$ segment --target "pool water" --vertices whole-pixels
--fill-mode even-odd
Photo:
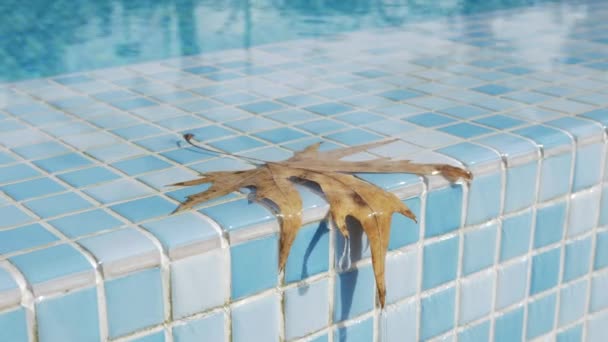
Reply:
[[[213,1],[205,0],[99,0],[93,1],[35,0],[29,1],[5,0],[0,3],[0,83],[129,64],[234,48],[245,48],[262,44],[301,38],[319,37],[357,30],[399,26],[416,21],[444,16],[448,17],[537,4],[556,1],[512,0],[471,0],[413,1],[409,0],[303,1],[270,0],[258,1],[236,0]]]

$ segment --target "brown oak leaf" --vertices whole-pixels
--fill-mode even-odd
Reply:
[[[384,308],[386,291],[384,276],[386,255],[389,241],[391,220],[394,213],[399,213],[416,221],[416,217],[410,210],[397,196],[355,176],[351,173],[410,173],[420,175],[431,175],[440,174],[452,182],[461,179],[469,182],[472,177],[471,173],[458,167],[442,164],[419,164],[406,160],[392,160],[388,158],[381,158],[364,161],[342,161],[344,157],[391,143],[396,140],[390,140],[323,152],[319,151],[320,143],[312,145],[301,151],[295,153],[293,157],[280,162],[267,162],[254,169],[239,171],[225,171],[204,173],[201,178],[173,184],[177,186],[189,186],[210,183],[211,185],[207,190],[187,197],[186,201],[179,206],[176,212],[186,210],[204,202],[244,188],[255,188],[255,200],[269,200],[277,207],[281,226],[280,239],[279,266],[281,270],[285,267],[290,249],[302,224],[302,201],[298,192],[294,186],[294,181],[306,181],[315,183],[319,186],[330,206],[329,212],[333,222],[345,238],[349,237],[345,218],[349,216],[359,221],[369,240],[379,303]],[[191,141],[192,135],[186,134],[185,139],[195,146]]]

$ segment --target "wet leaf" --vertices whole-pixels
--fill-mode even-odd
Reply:
[[[469,182],[472,177],[471,173],[458,167],[442,164],[418,164],[405,160],[391,160],[387,158],[380,158],[367,161],[345,161],[340,159],[345,157],[390,143],[395,141],[390,140],[324,152],[319,151],[320,144],[311,145],[285,161],[277,162],[267,162],[252,170],[211,172],[202,175],[199,179],[173,184],[177,186],[190,186],[208,183],[212,185],[205,191],[189,196],[185,202],[180,205],[176,211],[188,210],[204,202],[244,188],[254,188],[256,201],[266,200],[274,203],[281,226],[280,241],[279,266],[281,270],[285,267],[291,247],[302,224],[302,201],[294,185],[294,181],[306,181],[315,183],[319,186],[330,206],[329,216],[344,237],[348,238],[346,220],[349,216],[359,221],[370,242],[370,247],[378,297],[381,307],[385,304],[386,289],[384,277],[385,269],[385,258],[388,247],[392,215],[397,212],[415,221],[416,217],[404,203],[395,195],[357,177],[351,173],[410,173],[420,175],[432,175],[439,174],[451,181],[462,179]],[[191,136],[185,136],[190,143]]]

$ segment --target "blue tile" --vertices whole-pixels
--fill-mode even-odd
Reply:
[[[278,244],[276,234],[272,236],[243,243],[231,246],[230,250],[231,256],[231,268],[232,282],[231,295],[232,299],[238,299],[276,286],[278,278]]]
[[[184,69],[185,72],[187,72],[199,75],[206,74],[218,71],[221,70],[218,68],[213,66],[201,65],[202,66],[198,66],[190,68]]]
[[[156,105],[156,103],[145,98],[141,97],[137,98],[134,98],[126,100],[121,100],[114,102],[110,103],[114,106],[120,109],[125,110],[132,110],[145,107]]]
[[[157,157],[152,155],[145,156],[136,158],[122,161],[111,164],[111,166],[131,176],[137,175],[142,173],[154,171],[164,169],[169,167],[172,165],[167,162]]]
[[[558,326],[563,326],[573,322],[581,318],[586,313],[587,301],[587,296],[588,280],[582,280],[568,285],[560,290],[560,306],[558,316]]]
[[[244,77],[240,75],[235,73],[227,72],[218,72],[216,73],[208,74],[203,77],[216,81],[225,81],[234,79],[242,77]]]
[[[146,197],[148,198],[139,199],[111,206],[111,209],[132,222],[138,222],[160,216],[164,216],[169,214],[176,209],[176,205],[160,196]]]
[[[105,91],[97,93],[96,93],[92,96],[100,100],[107,102],[111,102],[114,100],[125,99],[136,96],[136,94],[125,90],[111,90],[109,91]]]
[[[191,165],[190,168],[191,168],[202,173],[212,172],[219,171],[236,171],[251,168],[251,164],[247,162],[242,160],[225,157],[222,157],[206,161],[205,161]]]
[[[533,72],[531,69],[519,66],[512,66],[510,67],[499,69],[500,71],[505,72],[516,75],[524,75]]]
[[[458,338],[458,342],[471,342],[490,341],[490,325],[489,321],[485,321],[474,326],[470,327],[463,331],[459,333]]]
[[[55,157],[34,161],[34,165],[35,164],[46,171],[52,173],[59,172],[71,169],[82,167],[91,164],[90,160],[79,154],[75,153],[67,154]]]
[[[523,327],[524,311],[521,307],[512,310],[496,318],[495,321],[494,342],[506,342],[523,341]]]
[[[233,306],[231,311],[232,321],[232,332],[231,336],[233,342],[254,342],[258,341],[279,342],[280,303],[280,297],[275,293],[244,303],[241,305]]]
[[[165,157],[174,161],[181,164],[188,164],[193,162],[198,161],[209,159],[217,155],[216,153],[203,151],[193,148],[182,148],[178,149],[160,153]]]
[[[379,95],[394,101],[401,101],[417,97],[422,96],[422,94],[418,92],[411,91],[402,89],[395,89],[397,90],[392,90],[380,93]]]
[[[565,251],[563,277],[562,281],[565,282],[578,278],[588,273],[590,265],[591,259],[592,242],[591,237],[581,240],[577,240],[573,242],[566,244]]]
[[[310,106],[303,108],[314,113],[328,116],[337,114],[344,113],[353,109],[352,107],[341,104],[339,103],[329,102],[327,103]]]
[[[558,334],[557,333],[556,342],[582,342],[583,329],[583,325],[582,324],[578,324]]]
[[[455,120],[443,115],[432,113],[425,113],[421,114],[407,117],[405,120],[423,127],[433,127],[448,124],[453,122],[457,120]]]
[[[439,149],[437,151],[452,157],[462,162],[469,167],[493,161],[499,161],[500,157],[497,153],[485,147],[467,142],[466,142]]]
[[[259,132],[254,134],[254,136],[264,139],[273,143],[278,144],[284,143],[289,141],[302,138],[307,136],[307,134],[287,127],[282,127],[284,128],[280,128]]]
[[[463,255],[462,274],[467,275],[473,273],[485,268],[489,267],[494,264],[494,258],[496,249],[498,225],[494,223],[473,231],[467,232],[464,237],[464,248]]]
[[[69,149],[63,145],[54,141],[49,142],[40,143],[32,145],[22,146],[13,149],[13,151],[21,156],[30,160],[33,160],[66,153],[69,152]]]
[[[603,268],[608,267],[608,232],[598,232],[596,239],[596,246],[594,260],[594,270],[598,270]]]
[[[27,328],[25,309],[23,308],[20,308],[0,313],[0,340],[4,341],[19,342],[26,342],[30,341],[28,334],[28,326]]]
[[[467,123],[461,123],[439,128],[439,130],[462,138],[470,138],[485,134],[492,132],[492,130],[484,127]]]
[[[116,134],[125,139],[130,140],[138,139],[153,135],[157,135],[165,132],[154,126],[147,124],[140,124],[138,125],[115,129],[110,132]]]
[[[420,337],[422,340],[426,340],[446,332],[454,327],[455,322],[455,298],[456,292],[454,286],[429,296],[421,299],[421,308]]]
[[[285,108],[284,106],[278,103],[269,101],[262,101],[258,102],[252,103],[246,105],[238,106],[242,109],[251,112],[255,114],[261,114]]]
[[[218,149],[225,151],[229,153],[235,153],[252,149],[260,147],[265,145],[264,143],[258,140],[245,136],[240,136],[232,138],[224,139],[213,142],[208,144]]]
[[[224,330],[225,324],[225,317],[223,313],[217,313],[192,320],[188,320],[185,324],[175,325],[173,328],[173,337],[175,342],[196,342],[200,341],[217,342],[225,342],[227,332]]]
[[[502,266],[498,269],[497,278],[496,301],[496,308],[501,309],[522,301],[526,296],[526,290],[528,282],[528,274],[529,264],[528,259],[520,259],[516,261]]]
[[[54,81],[64,85],[71,85],[89,82],[94,81],[94,79],[90,77],[83,75],[70,75],[72,76],[68,76],[58,77],[53,79]]]
[[[49,298],[36,303],[36,310],[38,334],[40,341],[96,341],[100,339],[100,331],[97,300],[97,290],[95,287],[77,291],[59,297]]]
[[[456,277],[458,266],[459,236],[451,238],[430,244],[424,245],[423,266],[423,276],[422,287],[424,290],[429,289],[454,280]]]
[[[73,96],[75,97],[63,98],[59,100],[49,101],[53,106],[58,107],[62,109],[66,109],[79,108],[88,107],[94,104],[95,102],[94,100],[88,97],[84,96]]]
[[[17,225],[24,224],[33,220],[34,219],[17,207],[12,205],[7,205],[9,206],[4,206],[0,207],[0,228],[4,228]]]
[[[289,283],[301,280],[314,275],[327,271],[329,266],[329,231],[325,221],[305,225],[299,230],[295,240],[291,248],[285,269],[285,282]]]
[[[394,250],[416,242],[419,240],[419,232],[420,226],[407,217],[398,214],[394,214],[391,223],[391,230],[389,238],[389,250]],[[420,217],[421,201],[419,197],[415,197],[403,201],[409,208],[416,217]]]
[[[494,173],[475,177],[470,184],[468,196],[468,206],[466,218],[466,224],[469,225],[478,224],[499,216],[501,198],[502,178],[501,173]]]
[[[557,286],[559,279],[558,279],[560,267],[561,250],[560,246],[548,251],[535,255],[532,260],[532,270],[530,284],[530,296],[547,290]]]
[[[10,258],[10,260],[23,274],[29,283],[33,285],[79,273],[88,271],[93,272],[93,267],[85,257],[78,251],[74,248],[66,244],[51,247],[20,255]]]
[[[565,202],[561,202],[537,209],[536,222],[534,236],[534,248],[539,248],[560,241],[563,235],[564,224],[566,216],[566,206]]]
[[[544,201],[549,200],[564,195],[570,191],[570,182],[572,159],[572,155],[568,152],[566,153],[560,154],[543,159],[541,168],[539,200]]]
[[[152,194],[153,192],[150,188],[136,181],[127,179],[118,180],[91,187],[83,191],[98,201],[105,204],[116,202]]]
[[[105,167],[98,166],[75,171],[73,171],[57,175],[57,177],[61,179],[67,183],[77,188],[83,187],[99,183],[101,183],[113,180],[120,178],[119,176]]]
[[[329,288],[328,279],[326,278],[316,282],[285,290],[284,295],[285,329],[285,336],[287,340],[298,338],[320,330],[327,326],[329,319],[329,301],[328,303]]]
[[[114,161],[131,157],[138,155],[144,154],[146,151],[138,147],[129,144],[125,142],[121,142],[119,143],[97,147],[85,151],[94,158],[106,163],[109,163]],[[175,144],[172,146],[175,147]]]
[[[561,117],[561,118],[549,121],[544,124],[560,128],[572,134],[578,140],[582,140],[589,137],[594,136],[601,136],[603,132],[603,127],[600,125],[591,121],[575,117]]]
[[[185,100],[188,100],[196,98],[194,95],[188,92],[184,91],[177,91],[175,92],[165,93],[153,96],[154,99],[160,102],[166,102],[170,103],[173,102],[177,102]]]
[[[0,187],[2,191],[17,201],[20,201],[42,196],[60,192],[65,190],[64,186],[49,178],[40,178],[38,179],[16,183]]]
[[[229,107],[220,108],[209,110],[196,114],[206,119],[211,120],[217,122],[223,122],[250,117],[253,115],[241,109]]]
[[[12,156],[7,153],[3,152],[0,152],[0,165],[2,165],[12,163],[16,161]]]
[[[310,95],[304,94],[297,94],[299,95],[295,95],[283,97],[278,99],[280,101],[287,104],[294,106],[304,106],[316,103],[320,101],[320,99],[316,97]]]
[[[253,117],[235,121],[227,122],[225,125],[243,132],[249,132],[261,130],[268,130],[268,129],[280,127],[278,123],[263,117],[259,117],[255,116],[257,117]]]
[[[128,341],[131,342],[165,342],[165,334],[163,330],[160,331],[155,333],[153,333],[130,340]]]
[[[374,335],[374,322],[371,318],[367,318],[369,319],[345,326],[334,330],[334,341],[347,342],[364,342],[373,341]]]
[[[604,143],[597,143],[583,146],[577,148],[574,175],[574,180],[572,190],[574,192],[598,184],[601,178],[601,167],[602,155],[604,152]]]
[[[595,274],[592,278],[591,297],[589,311],[592,312],[597,312],[602,310],[608,307],[608,294],[606,291],[608,284],[608,273],[604,272],[603,273]]]
[[[380,140],[384,138],[379,135],[356,128],[336,133],[330,134],[326,136],[328,138],[344,144],[350,146],[358,145]]]
[[[358,72],[354,72],[355,75],[361,76],[367,78],[376,78],[390,75],[388,73],[380,70],[373,69],[369,69],[369,70],[360,71]]]
[[[418,327],[418,310],[419,302],[416,300],[410,300],[396,305],[382,313],[379,324],[379,333],[381,341],[415,341]]]
[[[527,329],[526,336],[529,340],[530,339],[540,336],[551,331],[554,327],[554,321],[556,306],[556,294],[554,293],[528,303]]]
[[[473,121],[480,124],[485,125],[498,130],[504,130],[516,127],[525,124],[525,121],[513,118],[509,116],[501,115],[495,115],[486,117]]]
[[[9,254],[18,251],[46,245],[52,242],[58,241],[58,238],[38,223],[9,230],[4,230],[0,231],[0,254]]]
[[[455,107],[452,107],[440,110],[440,112],[463,119],[468,119],[490,113],[490,111],[478,107],[470,106],[459,106]]]
[[[233,201],[202,209],[201,212],[210,217],[220,225],[225,230],[231,231],[249,227],[253,225],[271,221],[276,219],[274,214],[269,211],[266,207],[254,202],[250,202],[246,199],[240,199],[242,200]],[[235,211],[239,213],[239,215],[234,215]]]
[[[459,185],[453,185],[448,187],[432,191],[428,193],[427,198],[425,218],[425,238],[436,236],[450,232],[460,227],[462,202],[462,187]]]
[[[553,128],[550,128],[546,126],[534,125],[512,131],[515,133],[521,135],[530,139],[536,142],[540,146],[544,149],[549,149],[562,146],[570,146],[573,144],[571,139],[569,138],[567,134]]]
[[[156,122],[159,125],[171,130],[181,130],[186,129],[190,127],[196,127],[201,126],[208,123],[209,121],[189,115],[184,115],[186,116],[181,116],[167,119]]]
[[[353,112],[338,116],[334,117],[337,119],[351,124],[357,126],[367,125],[371,123],[379,121],[384,119],[385,117],[374,114],[367,112],[357,111],[359,112]]]
[[[593,317],[587,321],[587,342],[602,342],[608,334],[608,314],[604,312]]]
[[[144,328],[162,323],[164,319],[163,296],[163,292],[161,276],[161,271],[157,268],[137,272],[124,277],[111,280],[106,280],[105,285],[109,334],[110,338],[114,338],[131,333]]]
[[[121,226],[122,222],[101,209],[97,209],[81,213],[67,216],[65,216],[48,222],[68,237],[73,238]],[[86,221],[86,225],[82,223]]]
[[[504,219],[501,228],[501,240],[500,261],[505,261],[518,256],[525,254],[529,251],[531,235],[532,215],[531,209],[524,212]]]
[[[297,127],[304,130],[317,134],[322,134],[328,132],[339,130],[347,127],[346,125],[339,122],[327,119],[320,119],[322,120],[317,120],[304,123],[296,126]]]
[[[180,133],[186,134],[187,133],[194,134],[196,140],[203,142],[214,139],[235,135],[235,131],[229,130],[217,125],[209,125],[203,127],[187,130]]]
[[[246,93],[238,92],[236,93],[222,94],[214,97],[215,100],[222,102],[226,104],[231,104],[233,105],[246,103],[255,101],[259,99],[259,97]]]
[[[316,118],[320,116],[301,110],[291,109],[274,113],[267,116],[269,118],[283,123],[287,123],[287,124],[305,121],[309,121]]]
[[[480,318],[488,316],[492,310],[493,292],[495,279],[494,272],[483,272],[480,274],[472,277],[466,278],[462,280],[459,294],[460,298],[459,305],[459,325],[465,325]]]
[[[373,271],[371,265],[365,265],[349,271],[336,275],[334,289],[334,304],[333,321],[337,322],[349,319],[360,315],[373,309],[375,301],[375,296],[376,292]]]
[[[166,134],[168,135],[163,135],[134,141],[134,143],[147,149],[156,152],[174,148],[179,147],[178,144],[183,139],[176,135],[170,134]]]
[[[506,171],[506,183],[504,205],[504,212],[509,213],[530,207],[534,203],[536,195],[536,176],[538,167],[536,162],[532,162],[530,163],[513,167],[509,167]]]
[[[3,167],[0,167],[0,184],[5,183],[13,182],[30,178],[40,175],[40,173],[33,168],[25,164],[19,164],[15,165]]]
[[[605,127],[607,127],[608,125],[608,109],[598,109],[593,111],[592,111],[582,114],[581,115],[581,116],[592,119],[600,123]]]
[[[18,286],[12,275],[4,268],[0,268],[0,292],[15,290],[18,290]]]
[[[194,213],[188,212],[182,214],[169,216],[164,218],[143,224],[142,227],[151,232],[156,237],[157,237],[163,246],[168,251],[172,251],[177,248],[200,241],[206,241],[219,239],[219,235],[211,225],[208,220],[203,219],[200,215]]]
[[[499,85],[493,84],[489,84],[487,85],[486,85],[474,88],[473,89],[486,94],[491,95],[500,95],[513,91],[512,89]]]
[[[42,218],[47,218],[81,210],[91,207],[93,204],[86,200],[76,193],[69,192],[71,193],[65,193],[28,201],[23,204],[35,213]]]
[[[401,253],[391,255],[386,258],[386,267],[385,276],[386,286],[390,289],[387,293],[386,300],[387,303],[394,303],[408,297],[415,295],[418,288],[419,281],[420,255],[419,250],[415,249],[409,249]],[[411,270],[411,272],[404,273],[403,269]]]

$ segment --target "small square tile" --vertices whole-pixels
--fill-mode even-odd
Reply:
[[[33,218],[28,215],[24,211],[13,205],[7,205],[5,206],[0,206],[0,228],[4,228],[18,225],[27,223],[33,221]]]
[[[333,117],[338,120],[352,124],[358,126],[365,125],[382,120],[385,117],[374,114],[367,112],[357,111],[359,112],[353,112],[342,115],[337,116]]]
[[[493,132],[490,129],[480,126],[467,123],[460,123],[456,124],[439,128],[439,130],[452,135],[466,139]]]
[[[156,103],[145,98],[141,97],[139,98],[134,98],[126,100],[121,100],[114,102],[110,103],[114,106],[120,109],[125,110],[132,110],[140,108],[152,106],[156,105]]]
[[[137,175],[143,173],[154,171],[167,168],[171,166],[169,163],[155,156],[150,155],[121,161],[112,164],[112,168],[113,167],[131,176]]]
[[[160,242],[165,250],[168,252],[170,257],[173,257],[175,252],[181,248],[199,244],[203,242],[210,243],[205,247],[212,248],[219,244],[220,235],[212,225],[210,220],[206,219],[202,215],[191,212],[183,213],[169,216],[140,225],[152,233]],[[201,246],[200,252],[204,251]]]
[[[292,109],[290,110],[281,111],[268,115],[267,117],[273,120],[288,124],[293,123],[307,121],[314,119],[320,116],[301,110]]]
[[[494,264],[495,253],[496,249],[498,224],[493,223],[472,231],[467,232],[464,236],[464,246],[462,266],[462,274],[467,275],[491,266]]]
[[[519,214],[504,219],[501,228],[501,240],[500,261],[505,261],[518,256],[526,254],[530,248],[532,217],[532,210],[527,210]]]
[[[390,291],[387,291],[386,302],[389,303],[393,303],[415,294],[418,288],[420,252],[416,249],[412,249],[386,258],[386,270],[385,275],[387,287]],[[403,272],[404,268],[408,270],[408,272]]]
[[[186,148],[179,148],[179,149],[162,152],[161,155],[176,162],[180,164],[187,164],[212,158],[217,155],[216,153],[204,151],[190,147]]]
[[[263,117],[259,117],[255,116],[257,117],[253,117],[225,123],[225,125],[238,130],[249,133],[254,131],[265,130],[281,127],[278,123]]]
[[[420,234],[419,235],[420,225],[414,222],[410,219],[402,215],[394,214],[391,223],[391,230],[389,238],[389,250],[394,250],[409,245],[418,241]],[[416,217],[420,217],[421,201],[419,197],[415,197],[403,201],[405,204]]]
[[[416,300],[411,300],[395,305],[396,306],[387,307],[379,324],[380,325],[379,334],[382,341],[415,341],[418,327],[418,312],[419,302]]]
[[[466,329],[460,332],[458,336],[458,341],[461,342],[490,341],[490,321],[484,321]]]
[[[120,176],[105,167],[99,166],[97,167],[92,167],[84,169],[58,174],[57,177],[76,188],[79,188],[95,184],[102,183],[118,179]]]
[[[72,292],[65,295],[41,300],[40,302],[36,303],[36,310],[38,334],[40,341],[94,341],[100,339],[100,332],[97,297],[97,291],[95,287]]]
[[[458,263],[459,237],[458,236],[442,240],[438,242],[424,245],[423,264],[423,271],[422,288],[426,290],[454,280],[456,278]]]
[[[524,312],[523,308],[519,307],[512,310],[499,316],[495,319],[495,323],[494,342],[502,342],[523,341],[523,328]]]
[[[103,184],[90,187],[83,192],[92,197],[96,200],[104,204],[107,204],[145,196],[153,193],[152,189],[136,181],[128,179],[119,179],[119,180],[108,182]]]
[[[194,113],[198,113],[215,108],[222,106],[220,103],[210,100],[206,99],[197,100],[186,102],[177,103],[177,107],[185,111]]]
[[[163,330],[160,331],[155,333],[150,333],[150,334],[138,337],[128,340],[130,342],[165,342],[165,334]]]
[[[585,279],[568,285],[560,290],[560,303],[558,317],[558,326],[562,327],[579,319],[586,313],[587,296],[588,280]]]
[[[17,201],[21,201],[46,195],[62,192],[66,190],[65,186],[62,185],[50,178],[40,178],[32,180],[16,183],[14,183],[0,187],[1,190],[12,198]]]
[[[474,122],[499,130],[504,130],[516,127],[525,124],[525,121],[514,118],[509,116],[501,115],[494,115],[475,120]]]
[[[577,148],[576,155],[574,175],[574,180],[572,188],[572,192],[581,190],[585,188],[593,186],[599,183],[601,179],[601,165],[602,155],[604,152],[604,143],[595,143],[590,145],[580,146]]]
[[[192,115],[185,115],[183,116],[175,117],[162,120],[155,122],[159,125],[171,130],[181,130],[186,129],[190,127],[197,127],[209,123],[208,121],[201,118],[196,117]]]
[[[160,129],[154,126],[147,124],[141,124],[137,125],[115,129],[111,131],[115,134],[127,140],[132,140],[139,139],[150,136],[154,135],[158,135],[165,132]]]
[[[501,201],[502,176],[498,172],[475,177],[471,182],[468,195],[468,205],[465,224],[469,225],[478,224],[484,222],[493,218],[498,217],[500,209]]]
[[[134,273],[127,276],[111,280],[106,280],[105,284],[107,308],[109,335],[111,339],[128,334],[147,327],[162,323],[164,319],[163,296],[163,291],[161,277],[161,272],[159,268],[154,268],[147,270]]]
[[[408,90],[400,89],[394,89],[396,90],[391,90],[380,93],[379,95],[394,101],[401,101],[409,99],[420,96],[422,96],[422,94],[421,93]]]
[[[459,325],[464,325],[478,319],[488,315],[492,309],[492,298],[495,280],[494,272],[488,271],[462,280],[460,290]]]
[[[262,101],[239,106],[242,109],[255,114],[261,114],[285,108],[284,106],[278,103],[269,101]]]
[[[509,167],[506,171],[506,185],[504,203],[504,213],[510,213],[530,207],[535,200],[536,194],[536,176],[538,167],[536,162],[532,162],[526,164],[513,167]]]
[[[289,283],[302,280],[311,276],[327,271],[329,267],[329,232],[326,222],[322,221],[309,224],[301,227],[291,248],[285,269],[285,282]]]
[[[425,218],[425,238],[436,236],[450,232],[460,227],[462,202],[462,187],[459,185],[453,185],[448,187],[432,191],[428,193],[427,198]]]
[[[592,244],[591,236],[588,238],[571,242],[565,245],[564,269],[562,281],[567,282],[580,277],[588,273],[590,268]]]
[[[13,149],[14,152],[27,159],[32,160],[43,158],[48,158],[49,156],[53,156],[68,153],[70,150],[60,143],[53,141],[30,145],[22,146]]]
[[[246,198],[234,201],[228,202],[202,209],[201,212],[210,217],[222,227],[226,231],[232,231],[241,229],[273,220],[276,220],[276,216],[265,207],[257,203],[249,202]],[[239,215],[234,215],[235,211],[239,213]]]
[[[39,224],[35,223],[30,225],[20,227],[8,230],[0,230],[0,254],[8,254],[22,250],[30,249],[36,247],[40,247],[59,240],[55,235]]]
[[[556,306],[556,294],[553,293],[533,301],[528,304],[527,331],[526,336],[529,340],[549,332],[554,329],[554,321]]]
[[[604,272],[593,275],[592,280],[591,293],[591,297],[589,311],[592,312],[597,312],[602,310],[608,307],[608,294],[605,290],[608,285],[608,272]]]
[[[96,209],[63,217],[49,221],[50,224],[70,238],[74,238],[118,227],[124,224],[122,222],[102,209]]]
[[[534,236],[534,248],[540,248],[557,242],[561,240],[563,236],[563,232],[566,215],[566,202],[559,202],[537,209],[536,222]]]
[[[529,263],[528,259],[523,258],[506,265],[501,265],[498,270],[497,277],[496,302],[496,308],[501,309],[522,301],[526,295],[526,289],[528,281],[527,276],[528,275]]]
[[[232,246],[230,250],[231,256],[231,282],[232,286],[231,291],[231,298],[234,299],[242,298],[250,295],[276,286],[278,278],[278,250],[277,235],[272,236],[250,241]]]
[[[454,327],[455,322],[455,301],[456,291],[454,287],[449,288],[441,291],[421,299],[421,307],[420,338],[426,340],[446,332]]]
[[[209,140],[228,137],[236,134],[236,132],[222,127],[218,125],[209,125],[203,127],[192,129],[187,130],[180,133],[184,134],[189,133],[194,135],[195,139],[201,142],[205,142]]]
[[[417,114],[419,115],[408,116],[405,120],[423,127],[433,127],[452,123],[457,120],[455,120],[443,115],[432,113]]]
[[[596,238],[596,243],[594,261],[594,270],[598,270],[603,268],[608,267],[608,232],[598,232]]]
[[[491,113],[489,110],[483,109],[479,107],[469,106],[456,106],[458,107],[453,107],[442,109],[441,108],[440,112],[463,119],[468,119]]]
[[[9,183],[38,176],[40,173],[30,166],[23,164],[19,164],[10,166],[0,167],[0,183]]]
[[[0,313],[0,340],[15,342],[25,342],[29,341],[25,309],[23,308],[18,308]]]
[[[278,99],[281,102],[294,106],[304,106],[309,105],[320,102],[323,100],[317,97],[305,94],[301,94],[303,95],[295,95],[283,97]]]
[[[91,164],[90,160],[79,154],[75,153],[67,154],[40,160],[34,161],[34,165],[35,164],[46,171],[52,173],[64,171],[71,169],[83,167]]]
[[[474,88],[473,89],[480,92],[490,95],[501,95],[512,91],[514,90],[500,85],[494,84],[489,84],[487,85],[486,85]]]
[[[226,318],[224,312],[219,312],[195,319],[186,321],[185,324],[174,325],[172,331],[175,342],[195,342],[203,340],[207,342],[223,342],[226,340],[228,333],[224,327],[226,326]]]
[[[109,208],[111,209],[120,215],[126,218],[132,222],[140,222],[151,218],[168,215],[169,214],[176,209],[176,205],[162,197],[158,196],[153,196],[113,205]]]
[[[557,333],[556,342],[582,342],[583,329],[583,325],[581,323],[570,328],[565,330],[558,334]]]
[[[360,315],[373,309],[375,301],[376,290],[373,271],[371,265],[365,265],[343,273],[335,275],[333,318],[334,322],[340,322]]]
[[[16,256],[10,258],[10,260],[23,274],[25,278],[30,284],[35,286],[42,283],[60,278],[82,273],[88,273],[93,274],[93,267],[85,257],[85,256],[73,247],[65,244],[55,246]]]
[[[253,134],[257,137],[264,139],[273,143],[278,144],[284,143],[289,141],[302,138],[307,136],[307,134],[287,127],[282,127],[284,128],[279,128],[260,132]]]
[[[108,145],[87,150],[86,152],[93,157],[103,162],[108,163],[127,158],[145,154],[146,152],[145,150],[136,146],[131,145],[127,143],[120,143],[116,144]],[[175,147],[175,143],[170,147]]]
[[[587,334],[586,334],[588,342],[602,342],[608,334],[608,313],[604,312],[593,317],[587,321]]]
[[[329,292],[329,288],[328,279],[322,279],[313,283],[300,286],[286,290],[284,296],[285,328],[285,336],[287,340],[298,338],[320,330],[327,326],[329,319],[329,304],[328,300]]]
[[[326,137],[328,138],[349,146],[353,146],[367,143],[383,139],[383,137],[379,135],[360,129],[355,128],[350,130],[342,131],[337,133],[329,134]]]
[[[550,289],[554,287],[558,284],[559,278],[558,280],[561,260],[561,247],[557,247],[548,251],[535,255],[532,260],[532,270],[530,284],[530,296]]]
[[[540,187],[539,200],[544,201],[558,197],[565,194],[570,191],[569,187],[570,181],[572,158],[571,154],[568,152],[562,154],[551,156],[542,161],[540,180],[541,184]]]
[[[373,341],[373,320],[369,318],[362,321],[357,321],[348,325],[334,329],[334,341],[357,342]]]
[[[280,298],[281,297],[274,293],[263,297],[237,305],[232,307],[232,341],[237,342],[253,342],[258,341],[279,342]]]
[[[303,108],[314,113],[327,116],[334,115],[347,112],[352,110],[353,108],[349,106],[343,105],[339,103],[328,102],[326,103],[310,106]]]
[[[47,218],[69,213],[90,208],[93,204],[76,193],[69,192],[67,193],[31,200],[23,204],[36,214],[42,218]]]

